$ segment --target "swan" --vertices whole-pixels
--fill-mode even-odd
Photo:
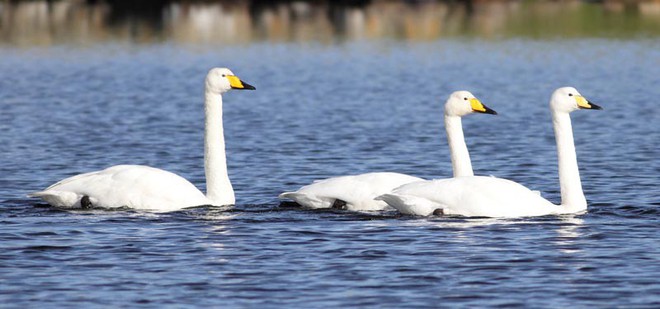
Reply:
[[[207,205],[230,205],[235,203],[234,193],[227,172],[222,116],[222,94],[232,89],[254,90],[254,87],[242,81],[227,68],[213,68],[208,73],[205,83],[205,146],[204,153],[207,195],[205,195],[190,182],[178,175],[167,171],[147,166],[135,165],[117,165],[98,171],[81,174],[64,179],[39,192],[31,193],[27,196],[40,198],[52,206],[70,208],[87,208],[92,207],[109,208],[126,207],[143,210],[170,211],[192,206]]]
[[[378,196],[390,192],[395,188],[408,183],[420,181],[424,179],[399,173],[385,172],[376,172],[356,175],[334,177],[318,181],[303,187],[294,192],[286,192],[279,195],[279,199],[290,199],[307,208],[337,208],[355,211],[365,211],[382,210],[388,206],[385,202],[373,199]],[[452,165],[455,177],[462,176],[472,176],[473,172],[467,147],[464,138],[461,121],[461,117],[474,113],[498,114],[496,112],[483,104],[468,91],[456,91],[449,96],[445,104],[445,126],[450,148]]]
[[[577,213],[585,211],[588,205],[582,190],[575,149],[571,121],[569,113],[578,109],[590,109],[599,110],[601,107],[585,99],[574,87],[564,87],[556,90],[552,95],[550,105],[557,147],[559,175],[561,191],[561,205],[556,205],[541,197],[537,191],[533,191],[513,181],[494,177],[472,176],[416,182],[404,185],[395,189],[391,193],[382,195],[375,199],[384,201],[404,214],[419,215],[441,214],[486,217],[519,217]]]

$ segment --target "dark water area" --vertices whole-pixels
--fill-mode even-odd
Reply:
[[[508,37],[496,39],[469,35],[421,40],[382,37],[365,40],[275,40],[182,42],[170,37],[160,41],[102,40],[90,43],[18,44],[6,39],[0,47],[0,218],[0,299],[3,307],[306,307],[416,307],[651,308],[660,307],[660,261],[659,236],[660,114],[656,111],[660,94],[660,40],[653,36],[555,38]],[[307,210],[280,206],[276,195],[324,177],[376,171],[394,171],[427,178],[449,177],[451,168],[442,119],[444,102],[450,91],[468,89],[500,115],[472,115],[462,122],[476,174],[508,178],[540,191],[551,201],[560,202],[556,155],[548,102],[552,90],[565,85],[575,86],[588,99],[604,107],[603,111],[578,111],[572,114],[578,159],[589,210],[583,215],[509,219],[410,217],[388,211],[367,213]],[[126,210],[63,210],[49,207],[24,196],[69,176],[118,164],[145,164],[178,173],[203,190],[203,79],[209,68],[224,65],[258,89],[252,92],[229,92],[225,97],[224,114],[229,170],[238,203],[233,207],[198,207],[170,213],[155,213]]]

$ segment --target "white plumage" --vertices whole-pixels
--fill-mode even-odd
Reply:
[[[440,209],[444,215],[455,215],[485,217],[506,217],[535,216],[554,213],[561,209],[543,198],[539,194],[515,182],[500,178],[485,176],[469,176],[454,178],[433,180],[411,183],[397,188],[390,194],[383,195],[377,198],[405,214],[427,216],[433,214],[435,210]]]
[[[336,200],[344,201],[346,209],[351,210],[380,210],[388,206],[381,201],[374,200],[375,197],[388,192],[395,188],[407,183],[424,180],[420,178],[398,173],[384,172],[377,173],[368,173],[356,175],[334,177],[322,180],[316,181],[309,185],[305,186],[294,192],[286,192],[279,195],[279,199],[290,199],[295,201],[299,204],[309,208],[328,208],[332,207]]]
[[[42,191],[29,194],[30,197],[37,197],[54,206],[72,208],[88,205],[106,208],[128,207],[138,209],[161,211],[172,211],[187,207],[203,205],[225,205],[234,204],[235,200],[234,193],[227,173],[222,118],[222,94],[230,89],[254,89],[254,87],[238,79],[228,68],[213,68],[206,77],[205,126],[205,169],[207,181],[207,195],[205,195],[187,180],[173,173],[152,167],[136,165],[118,165],[103,170],[72,176],[56,183]]]
[[[88,196],[91,203],[94,207],[108,208],[124,207],[165,211],[176,210],[186,206],[204,205],[213,204],[208,198],[191,183],[185,179],[173,173],[163,170],[146,166],[134,165],[117,165],[103,170],[77,175],[63,180],[49,187],[43,191],[30,194],[31,197],[40,197],[49,204],[58,207],[81,207],[81,200],[84,196]]]
[[[405,214],[428,216],[438,209],[444,214],[453,215],[491,217],[517,217],[575,213],[587,210],[587,204],[582,190],[573,138],[572,128],[569,113],[578,109],[600,109],[600,107],[584,99],[577,90],[571,87],[558,88],[553,94],[550,103],[558,151],[559,173],[562,201],[562,205],[556,205],[541,197],[537,191],[533,191],[513,181],[494,177],[470,176],[448,179],[414,182],[397,188],[391,193],[376,197]]]
[[[381,210],[387,208],[387,204],[380,200],[375,200],[376,197],[389,192],[402,185],[424,180],[420,178],[398,173],[385,172],[335,177],[317,181],[294,192],[286,192],[279,195],[279,199],[290,199],[305,207],[312,208],[327,208],[340,206],[349,210],[360,211]],[[496,112],[484,105],[469,92],[465,91],[456,91],[450,95],[445,105],[445,122],[452,160],[452,164],[455,176],[473,175],[469,154],[464,139],[461,122],[461,117],[475,112],[482,113],[496,114]]]

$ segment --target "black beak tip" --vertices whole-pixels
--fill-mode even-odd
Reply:
[[[494,115],[498,115],[498,113],[494,110],[488,107],[485,107],[485,112],[483,113]]]
[[[593,103],[589,102],[588,102],[591,107],[591,109],[598,110],[602,110],[602,107]]]
[[[253,86],[244,82],[242,82],[243,86],[243,89],[248,90],[255,90],[257,89]]]

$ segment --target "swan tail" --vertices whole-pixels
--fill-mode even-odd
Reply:
[[[44,191],[40,191],[36,192],[32,192],[27,194],[27,197],[32,198],[42,198],[42,199],[47,197],[56,196],[58,195],[58,192]]]
[[[442,209],[443,207],[426,199],[410,195],[403,195],[390,193],[388,194],[381,195],[375,198],[377,200],[381,200],[385,202],[390,206],[396,209],[403,214],[413,215],[428,216],[434,213],[437,209]]]
[[[39,198],[51,205],[57,207],[73,207],[80,206],[80,201],[82,196],[72,192],[58,191],[49,190],[45,191],[34,192],[27,194],[27,197],[34,198]]]
[[[300,205],[304,207],[313,208],[329,208],[334,204],[334,199],[327,198],[296,192],[284,192],[277,197],[280,199],[289,199],[294,201]]]

